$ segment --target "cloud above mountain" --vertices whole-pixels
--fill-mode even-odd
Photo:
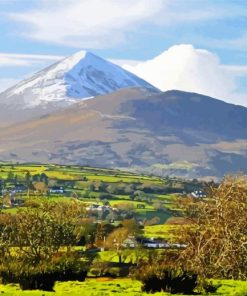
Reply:
[[[0,67],[5,67],[18,66],[23,67],[28,66],[26,67],[32,66],[36,64],[41,65],[44,63],[57,61],[62,59],[63,57],[64,56],[50,55],[27,54],[7,53],[1,53],[0,51]]]
[[[126,41],[126,39],[133,39],[135,32],[140,33],[139,29],[144,27],[144,31],[148,31],[145,26],[154,26],[167,29],[172,26],[197,22],[202,23],[209,20],[217,20],[231,17],[246,16],[247,10],[236,3],[222,3],[218,1],[207,0],[203,1],[189,0],[117,0],[72,0],[68,1],[64,0],[55,1],[44,0],[40,1],[30,1],[35,3],[34,7],[15,12],[8,13],[8,17],[12,20],[25,24],[22,28],[22,35],[30,39],[80,48],[100,49],[113,47]]]
[[[243,101],[243,96],[237,93],[237,76],[246,75],[246,67],[233,67],[222,65],[217,55],[209,51],[202,49],[197,49],[189,44],[174,45],[156,57],[152,59],[138,63],[136,66],[125,64],[123,67],[149,82],[163,91],[175,89],[185,91],[198,93],[221,99],[233,103],[247,105],[247,100]]]
[[[0,92],[1,92],[14,85],[31,74],[63,58],[63,56],[54,55],[38,54],[30,54],[10,53],[6,53],[0,52]],[[23,76],[23,74],[15,76],[14,74],[18,73],[19,69],[26,69],[30,73]]]
[[[62,0],[58,1],[41,1],[40,8],[20,13],[11,13],[9,16],[14,20],[20,21],[30,25],[27,36],[39,40],[45,41],[51,43],[63,44],[69,46],[89,48],[101,48],[115,45],[125,40],[125,35],[128,31],[139,23],[152,17],[158,13],[168,1],[158,0],[138,0],[134,1],[130,0],[121,1],[103,0],[74,0],[66,1]]]
[[[247,106],[247,98],[246,91],[242,90],[241,81],[244,81],[247,74],[247,65],[227,65],[221,62],[219,58],[216,54],[204,49],[198,49],[190,44],[181,44],[173,46],[154,58],[146,61],[118,59],[110,59],[110,61],[119,65],[140,77],[164,91],[174,89],[198,93],[208,95],[232,103]],[[29,75],[22,77],[13,78],[8,76],[0,77],[0,91],[3,91],[16,83],[22,79],[27,77],[47,66],[65,57],[62,56],[51,55],[0,53],[0,69],[24,68],[29,70]]]

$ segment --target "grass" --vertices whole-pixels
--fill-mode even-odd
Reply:
[[[142,219],[145,219],[150,220],[155,217],[158,217],[160,219],[159,224],[163,224],[167,219],[171,217],[171,214],[165,211],[161,211],[150,209],[138,209],[136,210],[137,216],[138,217]]]
[[[217,295],[221,295],[236,296],[247,296],[247,281],[243,281],[225,280],[214,280],[213,283],[217,285],[217,284],[222,285],[218,288],[216,296]]]
[[[165,194],[161,195],[163,194],[160,194],[156,195],[156,198],[167,203],[175,202],[173,201],[176,200],[177,196],[178,195],[172,194]]]
[[[101,181],[111,183],[116,183],[120,182],[129,183],[133,183],[140,182],[144,184],[153,184],[160,185],[164,184],[163,180],[158,177],[152,177],[140,175],[136,175],[132,173],[123,172],[114,170],[85,167],[73,166],[47,165],[23,164],[0,164],[0,178],[7,179],[8,172],[12,172],[20,178],[23,178],[28,170],[32,175],[44,173],[50,178],[58,179],[63,180],[81,180],[84,176],[90,181]]]
[[[10,208],[2,209],[2,211],[3,213],[16,214],[18,210],[17,206],[16,208]]]
[[[143,187],[166,185],[166,181],[156,177],[140,176],[130,173],[107,169],[100,169],[87,167],[71,166],[47,165],[36,165],[28,164],[20,165],[2,164],[0,167],[0,178],[6,179],[10,170],[16,175],[18,175],[18,179],[23,180],[28,170],[32,175],[46,173],[50,178],[64,181],[71,180],[77,181],[76,184],[77,188],[73,189],[69,188],[68,193],[73,192],[83,195],[87,192],[87,187],[92,181],[96,184],[102,181],[108,183],[119,183],[127,185],[131,183],[140,183]],[[55,292],[33,291],[21,291],[17,285],[0,285],[0,294],[11,296],[47,296],[51,295],[58,296],[68,296],[66,295],[77,296],[81,295],[88,296],[127,295],[132,296],[137,295],[151,295],[141,292],[141,282],[125,278],[117,279],[101,278],[95,279],[89,278],[84,282],[74,282],[56,283]],[[149,205],[147,202],[131,201],[129,195],[114,195],[114,196],[109,202],[113,206],[119,203],[126,202],[133,205],[137,216],[150,220],[154,217],[159,217],[161,225],[145,226],[144,233],[146,237],[163,238],[168,240],[172,238],[171,230],[175,227],[180,227],[175,225],[162,225],[172,214],[167,211],[160,211],[154,210],[153,205]],[[221,284],[215,295],[247,296],[247,283],[238,281],[222,281],[212,280],[216,284]],[[173,203],[176,198],[176,194],[150,194],[152,198],[152,202],[159,201],[168,209],[174,209]],[[99,252],[100,259],[104,262],[118,262],[119,259],[115,251]],[[135,262],[138,252],[132,251],[123,251],[124,262]],[[81,199],[82,201],[94,203],[98,201],[101,193],[99,192],[91,192],[89,197]],[[70,198],[58,195],[48,197],[47,200],[65,201],[70,201]],[[143,204],[147,207],[144,209],[137,209],[137,204]],[[11,208],[3,211],[15,213],[17,208]],[[176,186],[179,188],[184,185],[175,179]],[[153,295],[170,295],[166,293],[157,293]],[[84,181],[85,176],[88,181]],[[149,196],[149,193],[144,195]]]
[[[28,164],[2,164],[0,167],[0,179],[6,179],[9,171],[18,176],[18,181],[24,181],[28,170],[32,175],[44,173],[48,176],[50,180],[60,180],[62,185],[62,181],[75,181],[75,188],[67,187],[66,190],[66,195],[76,194],[82,200],[86,202],[96,202],[104,192],[97,191],[97,187],[100,182],[104,182],[107,184],[116,184],[127,185],[137,183],[144,188],[163,185],[165,181],[158,177],[138,175],[131,173],[114,170],[75,166],[48,165]],[[168,217],[167,213],[164,214],[154,210],[153,206],[144,201],[130,200],[130,195],[112,194],[112,199],[109,200],[111,206],[115,206],[119,203],[127,202],[131,204],[139,217],[150,219],[156,216],[160,217],[160,223],[163,223]],[[171,195],[164,195],[144,194],[151,197],[153,202],[157,201],[161,201],[165,207],[170,208],[170,201],[175,197]],[[59,195],[55,195],[53,196],[48,196],[50,201],[54,200],[58,201],[62,199],[68,199]],[[96,187],[96,191],[91,191],[87,197],[86,193],[88,192],[88,188],[93,182]],[[138,209],[136,205],[141,204],[145,205],[145,209]],[[16,209],[9,209],[6,212],[16,213]],[[26,194],[20,194],[19,197],[26,198]],[[6,184],[13,188],[12,181]]]
[[[110,205],[114,207],[118,205],[118,204],[122,204],[123,203],[127,205],[131,205],[133,206],[135,211],[138,211],[137,205],[144,205],[145,207],[146,208],[142,210],[153,210],[153,207],[144,202],[134,201],[132,201],[124,199],[115,199],[110,201]]]
[[[99,255],[99,257],[95,259],[97,260],[101,260],[104,262],[112,262],[117,263],[119,262],[119,258],[117,253],[118,252],[109,250],[110,251],[103,251],[98,253]],[[136,261],[137,254],[136,254],[135,250],[123,250],[122,253],[122,261],[125,263],[131,263],[129,262],[135,263]],[[145,256],[144,251],[142,251],[142,255],[145,257],[148,257],[146,256]]]
[[[66,295],[75,296],[82,296],[80,295],[89,296],[103,296],[118,295],[116,296],[125,295],[133,296],[144,295],[149,295],[141,292],[141,283],[137,281],[133,281],[130,279],[116,279],[116,280],[105,278],[100,278],[98,279],[88,279],[84,282],[67,282],[63,283],[57,282],[55,288],[55,292],[33,291],[21,291],[17,285],[12,285],[0,286],[0,293],[6,296],[46,296],[50,295],[59,296],[68,296]],[[155,295],[166,295],[163,293],[159,293]]]
[[[172,230],[176,227],[180,227],[176,225],[169,225],[163,224],[165,225],[157,225],[149,226],[145,226],[144,231],[144,236],[148,238],[152,238],[150,237],[157,238],[161,238],[169,240],[172,236],[171,231]]]
[[[21,291],[17,285],[0,285],[0,293],[6,296],[69,296],[82,296],[80,295],[89,296],[109,296],[114,295],[118,296],[125,295],[132,296],[151,295],[160,296],[171,295],[167,293],[160,292],[162,293],[149,294],[141,292],[141,282],[127,278],[116,279],[104,278],[100,278],[96,279],[88,279],[84,282],[67,282],[63,283],[59,282],[55,284],[55,292],[33,291]],[[220,283],[222,286],[216,291],[218,292],[209,295],[236,296],[247,296],[247,282],[236,281],[230,280],[224,280],[222,281],[214,281],[215,284]],[[205,293],[200,295],[206,295]]]

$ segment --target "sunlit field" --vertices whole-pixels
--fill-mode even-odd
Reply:
[[[1,204],[1,214],[9,221],[23,212],[27,213],[39,213],[42,221],[42,212],[51,206],[59,205],[72,211],[72,215],[76,213],[68,205],[74,205],[82,209],[80,216],[74,216],[75,225],[70,224],[71,217],[67,216],[66,223],[57,216],[52,216],[53,211],[47,212],[54,219],[58,219],[53,226],[56,230],[57,223],[61,223],[61,229],[66,226],[72,231],[74,226],[80,228],[82,239],[79,245],[77,239],[72,246],[69,237],[65,244],[60,242],[58,253],[54,253],[55,258],[68,253],[67,243],[74,254],[83,254],[90,257],[76,258],[79,263],[88,262],[86,258],[92,257],[85,281],[56,281],[53,292],[34,290],[21,290],[18,284],[6,284],[0,286],[0,293],[4,295],[22,296],[69,295],[73,296],[86,295],[98,296],[111,295],[151,295],[142,291],[143,282],[133,275],[141,259],[145,261],[163,255],[167,248],[178,254],[180,246],[174,248],[177,238],[176,234],[185,222],[184,213],[179,206],[179,201],[187,196],[194,190],[202,189],[205,184],[196,180],[187,180],[176,178],[162,178],[136,174],[114,170],[75,166],[46,165],[30,164],[0,164],[0,177],[2,189]],[[218,289],[209,295],[226,295],[247,296],[247,283],[242,281],[224,280],[212,280],[213,286]],[[132,239],[137,244],[133,247],[122,247],[124,240],[119,243],[121,247],[120,251],[111,240],[111,235],[116,231],[116,237],[123,235],[125,229],[127,234],[124,239]],[[167,243],[168,247],[148,247],[138,241],[143,238],[151,242],[156,240]],[[16,247],[10,244],[9,255],[19,256]],[[27,250],[21,244],[17,247],[24,257]],[[62,188],[62,192],[52,192],[53,188]],[[26,189],[19,191],[15,191],[21,184]],[[171,295],[168,293],[153,293],[153,295]],[[128,268],[127,273],[123,275],[124,267]],[[13,204],[17,200],[21,201],[20,205]],[[28,231],[29,221],[24,228]],[[209,198],[205,197],[204,201],[209,202]],[[201,201],[197,199],[193,205]],[[97,210],[100,206],[103,211]],[[65,234],[68,228],[64,228]],[[92,250],[92,254],[86,252]],[[32,215],[35,223],[37,222]]]
[[[160,293],[149,294],[141,291],[141,283],[138,281],[134,281],[130,279],[118,279],[101,278],[97,279],[88,279],[84,282],[70,282],[62,283],[58,282],[55,286],[55,292],[33,291],[21,291],[17,285],[0,285],[0,293],[7,296],[46,296],[50,295],[59,296],[79,296],[83,295],[88,296],[109,296],[114,295],[118,296],[125,295],[135,296],[148,295],[153,295],[157,296],[164,295],[171,295],[168,293]],[[211,295],[234,296],[243,296],[247,295],[247,282],[236,281],[226,280],[221,281],[214,281],[218,284],[221,285],[218,289],[217,293],[209,294]],[[207,294],[200,294],[203,295],[209,295]]]

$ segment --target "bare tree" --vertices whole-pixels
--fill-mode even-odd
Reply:
[[[180,242],[187,245],[186,249],[181,252],[180,258],[181,262],[196,271],[204,277],[218,277],[247,280],[247,178],[243,176],[227,176],[217,188],[211,188],[209,197],[205,199],[190,198],[181,198],[180,202],[180,206],[189,223],[175,229],[176,235],[176,240],[179,236]]]
[[[125,239],[127,239],[130,234],[129,228],[121,227],[116,229],[111,233],[110,233],[106,240],[106,244],[107,248],[111,249],[116,250],[119,260],[119,264],[123,263],[122,262],[122,259],[123,243]]]

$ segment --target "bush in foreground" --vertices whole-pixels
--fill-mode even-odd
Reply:
[[[133,274],[135,279],[139,280],[143,283],[142,290],[144,292],[151,292],[153,293],[162,291],[167,292],[174,294],[184,294],[189,295],[194,294],[194,290],[197,286],[198,282],[197,274],[192,271],[181,268],[183,267],[176,266],[178,255],[176,252],[169,251],[157,257],[150,257],[147,261],[143,261],[139,263],[137,270]]]
[[[161,275],[154,274],[150,273],[146,277],[142,279],[143,284],[142,291],[147,292],[158,292],[162,291],[171,293],[172,294],[176,294],[180,293],[188,295],[194,294],[194,290],[197,285],[197,275],[191,272],[185,271],[179,271],[175,270],[163,269]]]
[[[55,281],[78,280],[84,280],[86,275],[86,266],[90,260],[87,258],[80,260],[79,255],[75,252],[73,247],[80,239],[84,229],[82,224],[78,223],[79,219],[84,213],[84,207],[78,202],[71,203],[56,203],[42,204],[38,207],[25,210],[20,210],[16,215],[0,215],[0,275],[4,283],[19,283],[22,289],[39,289],[52,291]]]

